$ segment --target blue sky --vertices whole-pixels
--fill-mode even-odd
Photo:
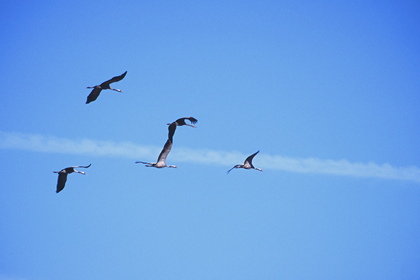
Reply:
[[[2,101],[0,136],[0,280],[109,279],[420,279],[420,183],[419,120],[419,4],[412,1],[315,1],[8,1],[0,4]],[[177,165],[177,169],[156,169],[133,163],[137,161],[155,161],[166,140],[168,123],[187,115],[198,119],[197,128],[178,127],[167,163]],[[125,79],[112,85],[124,92],[103,91],[96,101],[85,105],[88,88],[126,71]],[[86,176],[70,173],[65,190],[55,194],[57,175],[52,172],[69,166],[91,164]],[[227,176],[226,171],[258,150],[253,164],[265,171],[236,169]]]

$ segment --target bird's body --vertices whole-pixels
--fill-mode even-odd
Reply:
[[[176,127],[179,126],[187,125],[188,126],[195,127],[195,125],[193,124],[197,123],[198,120],[193,117],[183,117],[185,118],[180,118],[175,121],[171,123],[167,123],[168,126],[169,124],[168,131],[168,140],[169,138],[172,142],[173,140],[173,136],[175,133]],[[192,123],[190,124],[186,123],[185,120],[188,120]]]
[[[151,167],[162,168],[166,167],[175,168],[177,167],[173,165],[168,165],[166,164],[166,160],[167,156],[171,150],[172,146],[172,141],[169,139],[168,139],[165,144],[160,154],[159,153],[158,159],[156,163],[145,162],[141,161],[137,161],[136,163],[140,163],[145,164],[146,167]]]
[[[263,170],[259,168],[255,168],[252,163],[253,158],[260,152],[258,150],[257,152],[253,154],[246,158],[246,161],[245,159],[244,164],[240,164],[236,165],[226,172],[228,173],[232,170],[236,168],[250,169],[254,169],[260,171],[262,171]]]
[[[67,181],[67,175],[71,173],[79,173],[85,175],[86,175],[86,173],[81,171],[76,170],[75,168],[88,168],[92,165],[90,164],[87,166],[78,166],[68,167],[63,169],[59,171],[52,171],[55,173],[59,173],[58,178],[56,192],[57,193],[64,189],[66,181]]]
[[[96,100],[100,94],[102,90],[106,89],[110,89],[115,91],[122,92],[120,89],[115,89],[110,86],[111,83],[117,82],[123,79],[127,73],[127,71],[122,74],[123,75],[113,77],[113,78],[93,87],[86,87],[89,88],[93,88],[93,89],[87,98],[86,104],[88,104]]]

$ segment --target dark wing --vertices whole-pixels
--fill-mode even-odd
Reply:
[[[90,164],[87,166],[74,166],[71,168],[88,168],[92,165]]]
[[[102,88],[97,86],[91,91],[92,92],[88,95],[87,99],[86,104],[90,104],[88,103],[95,101],[98,97],[99,96],[101,91],[102,91]]]
[[[244,160],[244,165],[248,164],[247,163],[247,161],[249,165],[254,168],[254,167],[252,163],[253,158],[260,152],[258,150],[257,152],[253,154],[246,158],[245,162]]]
[[[68,173],[59,173],[58,178],[57,184],[56,193],[58,193],[62,190],[64,189],[67,178]]]
[[[169,153],[171,150],[172,145],[172,141],[169,139],[168,139],[165,144],[164,147],[159,155],[157,162],[164,162],[166,165],[166,158]]]
[[[189,118],[185,118],[187,119],[193,124],[197,123],[198,120],[193,117],[187,117]]]
[[[127,72],[127,71],[125,72],[121,75],[120,76],[116,76],[102,83],[101,86],[109,85],[109,84],[120,81],[121,80],[126,76]]]
[[[232,170],[239,167],[241,165],[236,165],[234,166],[230,169],[226,172],[228,173]]]
[[[175,121],[179,126],[185,125],[186,124],[185,121],[187,119],[193,124],[197,123],[198,120],[193,117],[183,117],[185,118],[180,118]]]
[[[170,124],[168,128],[168,141],[169,139],[172,143],[173,141],[173,135],[175,134],[176,126],[177,128],[176,122],[174,122]]]

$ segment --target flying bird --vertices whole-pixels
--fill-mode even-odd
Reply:
[[[172,165],[168,165],[166,164],[166,160],[167,156],[171,150],[172,145],[172,141],[169,139],[168,139],[165,144],[160,154],[156,163],[145,162],[141,161],[137,161],[134,163],[140,163],[145,164],[146,167],[151,167],[162,168],[166,167],[175,168],[178,166]]]
[[[127,71],[122,74],[123,75],[113,77],[113,78],[93,87],[86,87],[89,88],[93,88],[93,89],[87,98],[86,104],[87,104],[96,100],[100,94],[103,89],[110,89],[119,92],[123,92],[119,89],[115,89],[110,86],[111,83],[117,82],[121,80],[126,76],[127,72]]]
[[[183,117],[185,118],[180,118],[175,121],[171,123],[167,123],[168,126],[169,124],[168,131],[168,139],[172,140],[171,141],[172,143],[173,139],[173,135],[175,134],[176,127],[179,126],[188,125],[186,126],[197,127],[193,124],[197,123],[198,120],[193,117]],[[192,123],[190,124],[186,123],[185,120],[188,120]]]
[[[59,173],[58,178],[56,192],[57,193],[64,189],[66,181],[67,181],[67,175],[71,173],[80,173],[84,175],[86,175],[86,173],[81,171],[76,170],[75,168],[88,168],[92,165],[90,164],[87,166],[77,166],[69,167],[65,168],[60,171],[52,171],[55,173]]]
[[[253,158],[260,152],[258,150],[257,152],[253,154],[246,158],[246,161],[245,159],[244,164],[240,164],[236,165],[226,172],[228,173],[232,170],[236,168],[253,169],[260,171],[262,171],[263,170],[259,168],[255,168],[252,163]]]

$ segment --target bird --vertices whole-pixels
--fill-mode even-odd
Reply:
[[[258,151],[253,154],[249,156],[245,159],[244,164],[238,164],[233,167],[229,170],[226,172],[228,173],[232,170],[236,168],[253,169],[260,171],[262,171],[263,170],[259,168],[255,168],[252,163],[253,158],[260,152]]]
[[[169,124],[168,131],[168,140],[169,138],[172,142],[173,140],[173,136],[175,132],[177,126],[181,126],[185,125],[193,127],[197,127],[194,124],[198,122],[198,120],[193,117],[182,117],[184,118],[180,118],[175,121],[171,123],[167,123],[168,126]],[[190,124],[186,123],[185,120],[188,120],[192,123]]]
[[[172,141],[169,139],[168,138],[161,152],[158,157],[158,159],[156,163],[145,162],[141,161],[137,161],[134,163],[140,163],[145,164],[146,167],[152,167],[161,168],[168,167],[173,168],[177,168],[177,166],[173,165],[168,165],[166,164],[166,160],[167,156],[171,150],[172,146]]]
[[[127,72],[128,71],[125,72],[119,76],[116,76],[100,84],[93,87],[86,87],[89,88],[93,88],[93,89],[89,95],[88,95],[86,103],[87,104],[96,100],[100,94],[103,89],[110,89],[119,92],[123,92],[119,89],[115,89],[111,87],[110,86],[111,83],[117,82],[121,80],[126,76]]]
[[[58,173],[58,179],[57,184],[56,193],[58,193],[64,189],[67,178],[67,175],[71,173],[80,173],[84,175],[86,175],[86,173],[81,171],[76,170],[75,168],[88,168],[92,165],[90,164],[87,166],[74,166],[65,168],[59,171],[53,171],[54,173]]]

